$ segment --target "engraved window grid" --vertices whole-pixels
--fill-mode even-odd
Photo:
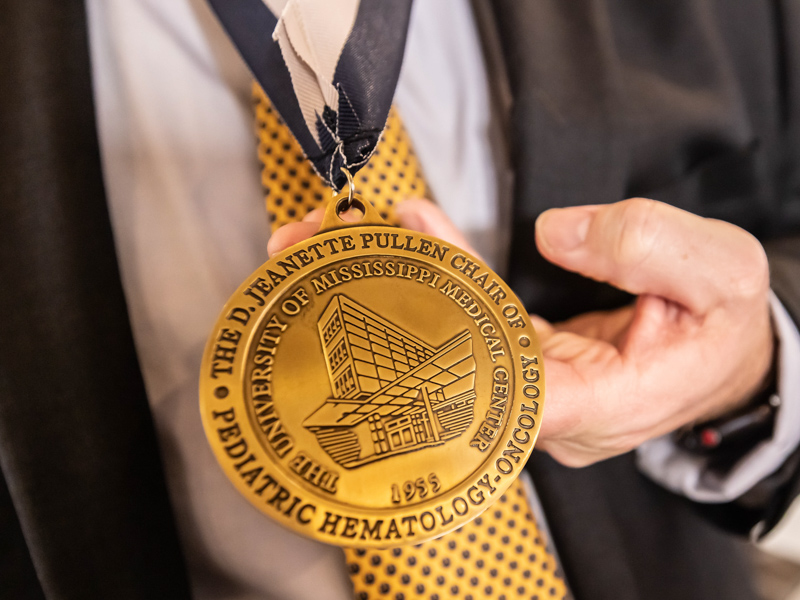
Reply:
[[[353,376],[352,368],[348,367],[339,377],[337,377],[334,383],[335,393],[338,398],[345,398],[348,394],[356,389],[356,383]]]
[[[383,352],[379,353],[386,357],[391,363],[391,367],[385,365],[385,368],[391,368],[395,373],[394,377],[398,377],[401,373],[405,373],[411,367],[417,366],[421,362],[423,362],[433,354],[428,351],[428,357],[420,359],[421,356],[425,356],[425,349],[406,339],[404,340],[393,335],[385,329],[381,328],[379,333],[371,331],[370,341],[372,342],[374,351],[378,351],[373,346],[378,346]]]
[[[333,314],[323,328],[323,342],[327,345],[330,341],[342,327],[339,311],[337,309]]]
[[[392,449],[401,449],[413,445],[416,441],[416,437],[414,434],[413,425],[411,416],[403,416],[386,423],[385,428]]]
[[[352,334],[352,328],[347,327],[352,322],[357,322],[361,329],[367,332],[368,339],[370,343],[372,358],[372,363],[378,366],[381,361],[375,359],[375,353],[385,357],[382,362],[390,361],[391,366],[386,364],[380,365],[389,371],[381,371],[384,377],[379,377],[384,384],[390,382],[401,374],[431,357],[433,353],[428,349],[418,344],[408,337],[399,335],[396,331],[390,330],[378,321],[362,313],[356,311],[355,307],[344,306],[346,317],[345,330],[351,329],[347,332]]]
[[[412,344],[407,340],[404,340],[405,344],[405,351],[408,358],[414,360],[418,364],[425,361],[433,355],[433,353],[426,349],[420,346]],[[411,365],[416,367],[416,364]]]
[[[349,355],[345,339],[343,337],[338,344],[330,351],[329,360],[331,372],[335,371],[348,359]]]
[[[381,331],[376,332],[374,328],[368,326],[365,315],[351,306],[345,305],[343,309],[344,315],[344,328],[352,344],[352,336],[357,336],[358,340],[363,340],[369,348],[368,352],[369,356],[368,362],[377,368],[381,366],[375,357],[376,353],[388,353],[388,346],[385,340],[385,333]],[[388,379],[381,377],[376,378],[363,374],[357,374],[359,386],[372,389],[374,385],[381,387],[397,377],[397,373],[391,373]],[[386,371],[381,370],[382,375],[387,375]],[[371,386],[369,382],[375,382]]]
[[[412,420],[416,437],[416,441],[419,443],[427,442],[431,436],[430,434],[432,429],[427,413],[419,413],[412,416]]]
[[[374,401],[374,404],[383,404],[389,402],[397,404],[399,400],[392,400],[401,396],[408,398],[417,397],[420,377],[412,377],[396,383],[392,387],[386,389],[384,394]],[[470,376],[473,371],[466,373],[454,373],[449,370],[463,361],[459,361],[453,365],[446,367],[440,365],[434,364],[429,365],[428,370],[433,370],[422,380],[430,382],[445,373],[451,374],[452,379],[447,382],[451,384],[464,378]],[[443,408],[454,401],[452,398],[448,400],[445,396],[444,391],[441,384],[434,384],[434,387],[428,387],[428,391],[432,407],[436,411],[439,407]]]
[[[416,366],[404,361],[399,369],[392,350],[399,354],[398,350],[410,357],[415,356],[423,363],[436,353],[429,348],[418,344],[406,337],[400,338],[397,331],[389,328],[359,309],[358,305],[353,306],[351,302],[343,303],[341,305],[341,324],[349,343],[354,345],[367,352],[367,357],[360,351],[359,360],[370,362],[376,367],[381,367],[378,378],[359,373],[352,373],[355,380],[353,386],[356,390],[361,390],[365,387],[374,391],[376,385],[383,387],[393,381],[403,373]],[[414,391],[408,385],[398,384],[396,389],[375,399],[374,404],[381,405],[391,401],[394,404],[406,404],[397,396],[404,396],[410,398]],[[372,393],[365,391],[358,396],[368,396]],[[447,371],[446,368],[438,367],[437,372]],[[379,361],[374,360],[379,353]],[[370,386],[369,381],[375,381]],[[459,375],[454,378],[460,379]]]
[[[368,418],[369,427],[373,444],[373,449],[376,454],[381,454],[389,451],[389,447],[386,438],[386,434],[384,430],[380,415],[373,415]]]
[[[412,416],[404,416],[397,418],[393,419],[385,424],[385,430],[389,433],[409,427],[412,425]]]

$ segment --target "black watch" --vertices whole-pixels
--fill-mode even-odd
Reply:
[[[777,349],[776,347],[772,366],[763,386],[744,407],[723,416],[675,431],[674,438],[678,446],[693,454],[718,457],[721,464],[730,464],[748,452],[757,443],[771,438],[773,434],[776,414],[781,403],[777,390]]]

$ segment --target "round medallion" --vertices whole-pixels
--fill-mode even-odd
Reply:
[[[200,400],[203,423],[213,451],[230,480],[259,510],[303,535],[346,547],[380,547],[416,543],[437,537],[474,518],[498,498],[520,472],[536,441],[543,409],[544,379],[539,342],[525,311],[508,286],[483,263],[453,245],[427,235],[385,226],[368,206],[364,221],[354,224],[337,223],[335,211],[329,211],[321,233],[284,251],[260,267],[230,298],[209,338],[202,363]]]

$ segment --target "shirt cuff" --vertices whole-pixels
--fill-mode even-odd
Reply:
[[[677,446],[669,435],[651,440],[641,445],[637,451],[637,462],[640,469],[651,478],[669,490],[683,495],[694,501],[708,503],[721,503],[733,501],[780,467],[800,442],[800,371],[796,367],[800,362],[800,331],[776,296],[770,292],[770,304],[775,332],[779,342],[778,358],[777,391],[782,403],[777,411],[773,437],[757,444],[727,474],[721,475],[707,468],[709,458],[695,455]]]

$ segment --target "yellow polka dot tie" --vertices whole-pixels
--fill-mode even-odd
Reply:
[[[479,517],[445,536],[416,546],[379,550],[345,550],[357,600],[376,598],[442,600],[456,598],[463,600],[493,599],[500,600],[561,600],[567,597],[567,589],[554,557],[548,550],[543,533],[538,529],[520,480],[516,480],[501,498]]]
[[[492,599],[561,600],[567,597],[567,588],[542,532],[537,526],[521,480],[516,480],[501,498],[479,517],[443,537],[419,545],[377,550],[344,549],[356,599],[431,600],[459,599],[463,600]],[[259,86],[254,84],[254,94],[259,157],[263,165],[262,180],[266,195],[266,205],[273,231],[284,224],[299,220],[330,197],[330,189],[316,173],[299,146]],[[357,191],[371,201],[389,223],[397,224],[394,207],[406,198],[426,196],[426,185],[409,139],[396,111],[392,109],[382,136],[371,159],[355,178]]]

